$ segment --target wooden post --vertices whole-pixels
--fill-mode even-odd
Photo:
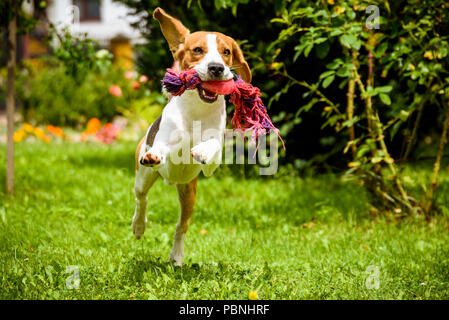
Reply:
[[[14,121],[15,99],[15,78],[16,56],[16,33],[17,26],[16,24],[17,20],[15,7],[13,17],[9,22],[8,29],[8,57],[7,70],[8,74],[7,79],[7,146],[6,181],[6,189],[7,193],[12,194],[14,193],[14,142],[13,138],[14,132]]]

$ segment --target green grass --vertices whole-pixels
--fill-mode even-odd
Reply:
[[[192,224],[186,238],[186,258],[183,268],[176,268],[167,262],[178,216],[178,204],[175,188],[158,181],[150,191],[148,206],[150,212],[148,227],[142,240],[136,240],[131,233],[131,220],[134,208],[133,182],[134,172],[133,156],[135,144],[116,144],[110,147],[95,144],[19,143],[16,147],[16,196],[8,197],[0,190],[0,299],[248,299],[248,291],[257,290],[261,299],[449,299],[449,235],[448,192],[439,192],[438,201],[444,210],[429,223],[418,217],[397,220],[392,214],[370,215],[366,192],[357,185],[342,182],[339,177],[331,175],[301,178],[286,175],[260,178],[245,179],[223,167],[213,178],[201,178],[198,185],[198,196]],[[66,289],[66,267],[77,265],[80,273],[80,290]],[[380,273],[378,290],[367,288],[368,266],[376,266]],[[409,170],[408,184],[425,179],[430,175],[430,168]],[[0,181],[4,181],[5,149],[3,145],[0,152]],[[448,191],[449,173],[442,171],[441,190]]]

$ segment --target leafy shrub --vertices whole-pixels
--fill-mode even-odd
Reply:
[[[80,83],[68,74],[63,66],[58,66],[44,69],[35,75],[29,69],[25,69],[21,74],[17,83],[17,89],[19,97],[24,107],[24,118],[39,124],[51,124],[55,125],[81,127],[91,118],[97,118],[103,121],[111,121],[116,115],[123,115],[133,121],[144,120],[142,127],[156,119],[166,101],[161,92],[151,92],[144,83],[136,79],[129,79],[125,77],[126,72],[122,68],[112,66],[100,74],[92,71],[86,73],[84,78]],[[120,89],[120,94],[116,95],[111,88],[116,88]]]
[[[66,28],[60,31],[53,26],[51,26],[51,31],[48,39],[48,43],[54,42],[58,43],[54,47],[52,53],[52,57],[64,66],[67,74],[71,76],[77,83],[81,83],[88,73],[92,71],[102,72],[103,73],[109,69],[112,63],[112,54],[105,50],[96,50],[98,43],[94,40],[88,38],[86,33],[80,34],[71,34],[69,28]]]
[[[165,99],[159,91],[151,92],[149,88],[148,77],[133,71],[127,71],[112,64],[112,54],[105,50],[96,50],[97,43],[89,38],[84,34],[72,36],[68,30],[58,31],[52,29],[50,39],[56,39],[57,43],[49,57],[41,59],[45,67],[40,69],[31,67],[27,62],[18,77],[16,88],[19,99],[22,103],[22,108],[25,120],[39,124],[46,124],[83,127],[90,118],[97,118],[106,122],[111,120],[114,116],[123,114],[134,117],[142,116],[146,125],[157,117],[160,113]]]
[[[111,120],[113,116],[117,114],[116,106],[119,101],[109,93],[109,87],[115,79],[119,80],[123,70],[113,68],[104,74],[97,74],[93,72],[88,72],[81,83],[77,83],[75,79],[68,75],[64,67],[60,66],[52,68],[46,68],[34,76],[29,77],[28,72],[22,74],[18,83],[18,88],[20,94],[19,98],[26,106],[26,113],[25,118],[31,118],[37,123],[46,123],[63,126],[74,126],[84,124],[89,118],[96,117],[105,120]]]
[[[302,87],[309,102],[296,111],[295,119],[315,108],[321,110],[324,120],[323,126],[334,127],[337,136],[346,138],[345,148],[340,147],[341,151],[352,155],[347,174],[361,179],[379,202],[388,207],[402,208],[410,212],[431,212],[434,192],[438,184],[438,174],[449,128],[449,115],[448,102],[449,90],[448,71],[449,37],[444,27],[449,23],[449,16],[446,3],[440,0],[398,1],[391,4],[387,1],[337,1],[329,0],[325,3],[298,0],[291,2],[281,16],[270,21],[284,25],[277,40],[269,47],[278,49],[273,57],[277,63],[276,73],[289,80],[279,95],[288,92],[291,87]],[[442,111],[441,115],[431,119],[433,128],[442,128],[431,184],[426,193],[426,198],[420,201],[402,186],[400,167],[394,157],[406,162],[412,150],[424,115],[433,113],[435,106]],[[320,62],[316,66],[316,71],[305,80],[289,75],[295,64],[307,61],[313,53]],[[293,44],[295,52],[293,56],[280,55],[283,48]],[[401,128],[402,149],[396,148],[392,142]],[[383,12],[377,19],[377,27],[369,17],[369,12]]]

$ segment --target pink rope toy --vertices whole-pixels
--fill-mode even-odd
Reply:
[[[271,130],[276,132],[285,150],[285,145],[280,135],[279,131],[273,124],[262,101],[259,88],[255,87],[250,84],[245,82],[238,76],[236,82],[232,79],[224,81],[218,80],[202,81],[194,68],[178,73],[174,70],[169,68],[166,73],[162,81],[163,87],[171,94],[175,96],[181,95],[187,90],[194,89],[199,85],[204,89],[211,92],[224,95],[230,95],[230,102],[235,105],[235,111],[231,122],[234,129],[244,131],[252,130],[252,140],[255,141],[259,135],[265,135]]]

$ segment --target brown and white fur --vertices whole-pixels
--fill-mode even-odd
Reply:
[[[225,96],[212,94],[199,89],[187,90],[180,96],[172,97],[164,109],[161,116],[149,129],[138,145],[136,152],[136,172],[135,185],[136,207],[131,227],[136,238],[140,239],[144,233],[147,221],[146,216],[147,193],[156,180],[161,177],[169,184],[176,184],[181,210],[175,233],[174,243],[169,259],[179,266],[183,264],[184,250],[184,240],[195,203],[197,178],[201,170],[205,176],[211,176],[220,164],[226,120]],[[251,72],[238,45],[233,39],[218,32],[190,32],[180,21],[167,14],[164,10],[157,8],[152,16],[159,21],[162,32],[168,43],[174,58],[182,70],[195,69],[202,80],[228,80],[234,77],[231,67],[247,82],[251,82]],[[184,161],[178,161],[181,152]]]

